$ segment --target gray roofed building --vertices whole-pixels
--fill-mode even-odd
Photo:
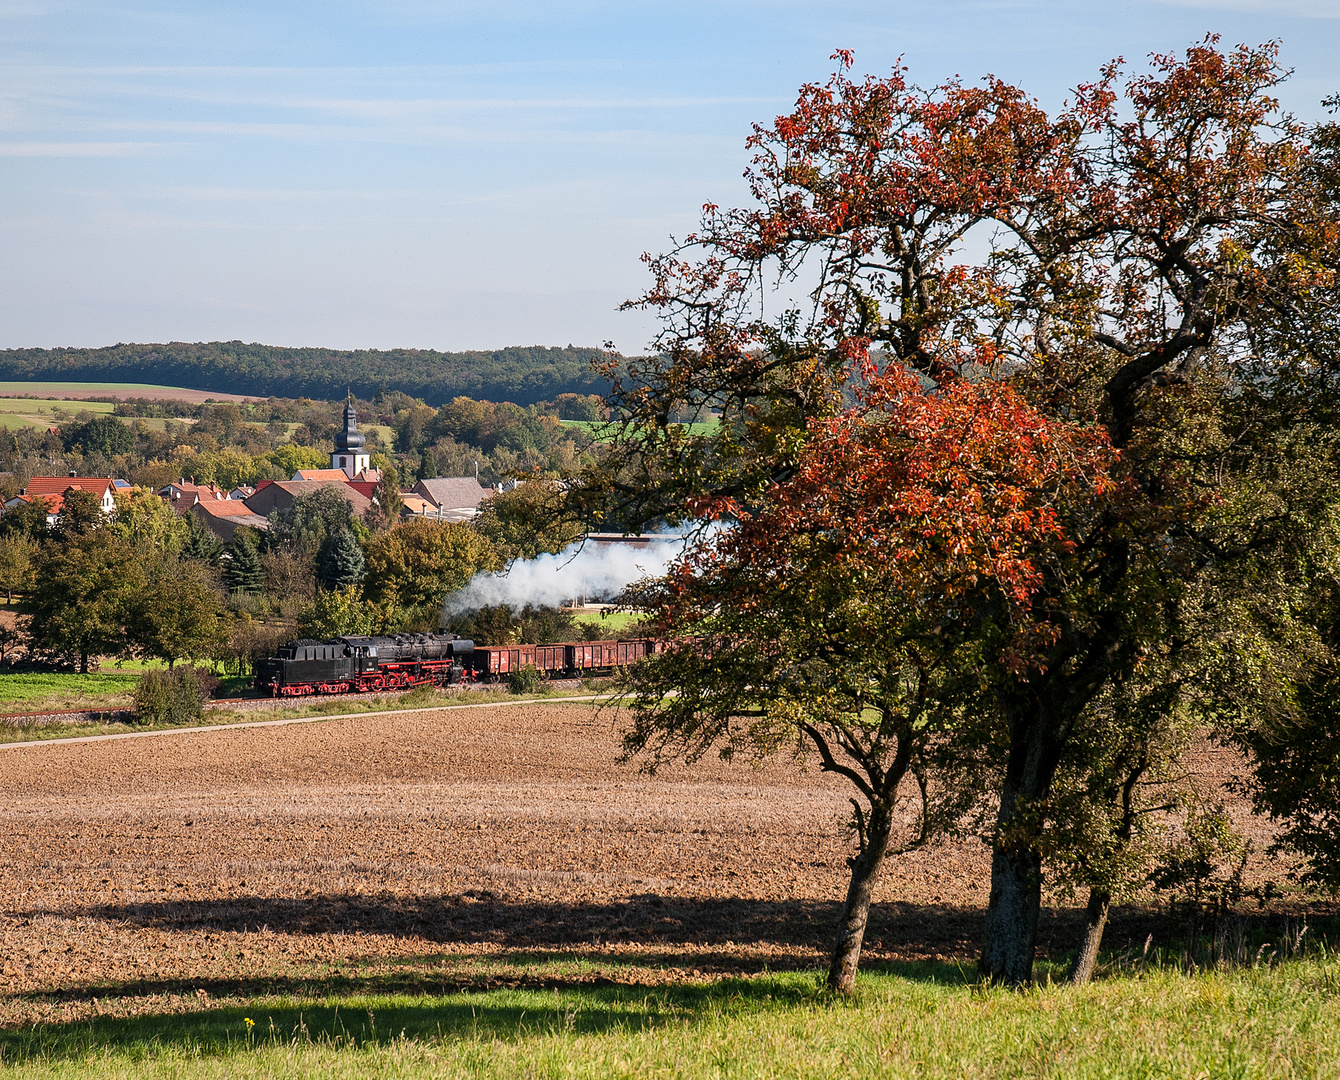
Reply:
[[[229,499],[225,500],[204,500],[196,503],[189,508],[188,512],[195,516],[216,536],[225,543],[231,541],[237,528],[244,525],[264,531],[269,528],[269,520],[253,512],[240,500]]]
[[[495,493],[493,489],[483,486],[474,477],[444,477],[418,480],[411,491],[436,506],[439,516],[450,519],[463,520],[474,517],[478,512],[480,503]]]

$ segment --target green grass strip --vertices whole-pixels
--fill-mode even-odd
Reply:
[[[974,987],[952,968],[908,965],[893,973],[863,975],[855,1001],[835,1000],[821,989],[818,974],[789,974],[652,988],[575,986],[553,990],[502,990],[434,995],[255,999],[209,1003],[193,1011],[95,1019],[0,1033],[0,1064],[12,1078],[205,1077],[740,1077],[919,1077],[952,1080],[1167,1078],[1331,1077],[1340,1074],[1340,963],[1315,959],[1267,969],[1219,971],[1190,976],[1167,970],[1105,980],[1083,988],[1047,987],[1024,993]]]

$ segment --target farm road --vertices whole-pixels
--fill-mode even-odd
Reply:
[[[444,965],[557,953],[682,972],[788,966],[819,961],[845,881],[847,795],[841,783],[785,760],[754,768],[712,760],[647,776],[617,762],[617,721],[589,705],[567,703],[353,717],[301,725],[215,729],[172,736],[13,748],[1,754],[0,888],[8,901],[0,922],[0,955],[9,992],[70,1006],[109,984],[140,995],[221,991],[244,983],[280,989],[315,979],[441,980]],[[872,955],[929,955],[969,947],[985,895],[986,852],[970,844],[896,859],[880,893],[891,904],[874,936]],[[0,1023],[20,1018],[0,1003]]]

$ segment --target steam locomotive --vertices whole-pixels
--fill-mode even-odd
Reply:
[[[279,647],[274,656],[255,662],[256,691],[275,697],[404,689],[427,685],[446,685],[475,680],[493,681],[528,665],[551,677],[608,671],[664,650],[669,642],[651,639],[476,647],[473,641],[448,634],[417,633],[388,636],[344,636],[327,642],[301,638]]]

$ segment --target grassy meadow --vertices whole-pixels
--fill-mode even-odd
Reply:
[[[126,707],[139,676],[137,671],[115,671],[85,675],[57,673],[0,673],[0,713],[53,711],[77,709],[105,709]]]
[[[283,699],[259,708],[229,708],[227,697],[206,705],[203,718],[186,724],[147,724],[104,721],[71,723],[59,721],[25,723],[19,718],[0,724],[0,744],[172,729],[183,726],[213,726],[286,719],[337,717],[363,713],[491,704],[521,700],[562,700],[589,696],[596,689],[542,689],[517,695],[502,685],[491,689],[458,690],[423,687],[395,697],[380,695],[350,695],[307,702],[303,698]],[[0,713],[32,713],[70,709],[128,709],[138,674],[38,675],[0,675],[0,693],[21,694],[26,687],[32,696],[0,701]],[[234,680],[239,691],[250,691],[251,680]],[[30,680],[25,684],[10,684],[9,680]]]
[[[611,637],[627,634],[636,631],[645,619],[642,615],[628,612],[612,612],[606,613],[585,611],[574,616],[574,620],[579,626],[590,625],[597,627],[605,634]]]
[[[0,396],[0,427],[9,430],[25,427],[46,428],[64,423],[83,413],[100,414],[111,414],[115,407],[113,403],[72,399],[10,397]],[[138,418],[147,429],[162,431],[168,420],[162,418]],[[194,418],[180,417],[176,423],[195,424]],[[0,395],[5,393],[4,387],[17,385],[0,383]],[[161,388],[145,387],[147,391]]]
[[[106,402],[99,402],[32,398],[0,397],[0,426],[9,429],[25,427],[48,427],[70,419],[79,413],[108,414],[114,412],[114,405]]]
[[[282,996],[203,996],[189,992],[128,1003],[110,986],[94,1014],[0,1031],[0,1060],[12,1078],[213,1077],[784,1077],[1065,1078],[1293,1078],[1340,1074],[1340,962],[1327,956],[1270,967],[1209,970],[1192,976],[1170,968],[1108,978],[1079,989],[1045,985],[1024,994],[979,987],[957,966],[903,965],[861,976],[855,1000],[836,1000],[822,989],[819,973],[760,974],[749,978],[646,986],[616,984],[604,984],[558,960],[531,972],[553,988],[344,994],[318,985]],[[444,981],[452,979],[451,960],[443,959]]]

